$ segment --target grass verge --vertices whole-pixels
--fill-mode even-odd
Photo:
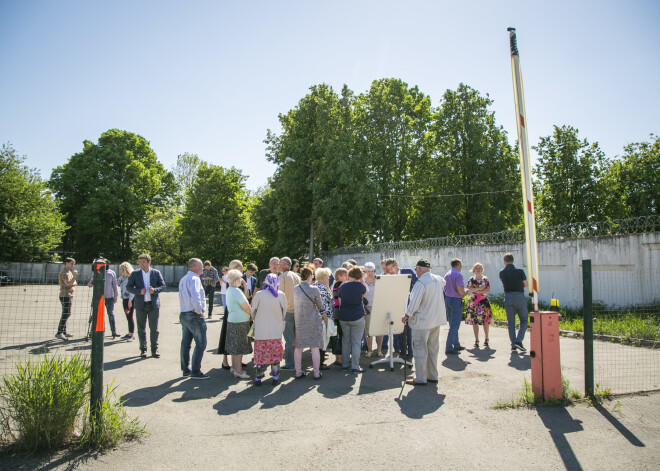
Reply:
[[[66,446],[99,449],[114,447],[122,441],[136,439],[145,434],[145,427],[136,419],[130,419],[124,410],[121,396],[117,397],[114,383],[107,387],[99,412],[92,417],[89,410],[90,392],[90,364],[88,359],[80,355],[68,357],[44,357],[40,362],[19,364],[14,374],[5,376],[0,391],[0,444],[3,452],[15,452],[31,454],[41,451],[53,450]]]
[[[611,308],[594,304],[594,334],[613,336],[631,340],[634,345],[634,339],[647,340],[660,343],[660,305],[656,304],[640,306],[635,306],[619,309]],[[559,329],[584,333],[583,314],[582,309],[562,308],[558,311],[562,317],[559,323]],[[494,320],[506,322],[506,313],[503,306],[503,295],[490,297]],[[540,305],[540,310],[547,310],[550,306]]]

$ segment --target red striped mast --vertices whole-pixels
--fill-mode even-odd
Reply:
[[[529,145],[527,133],[527,123],[525,110],[522,77],[515,28],[508,28],[510,42],[513,84],[519,146],[520,167],[522,183],[522,194],[523,198],[526,248],[528,274],[531,279],[529,286],[529,294],[533,296],[534,309],[538,311],[539,280],[538,275],[538,256],[534,207],[530,160],[529,155]]]

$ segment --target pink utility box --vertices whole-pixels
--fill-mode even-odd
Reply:
[[[562,399],[562,390],[559,333],[559,314],[555,312],[530,312],[530,319],[531,332],[530,337],[531,345],[530,349],[532,380],[532,388],[534,395],[538,398],[542,397],[547,401],[552,397],[556,399]]]

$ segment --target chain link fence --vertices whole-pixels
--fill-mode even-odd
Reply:
[[[87,338],[91,307],[93,289],[87,286],[91,273],[76,267],[80,271],[71,304],[71,314],[66,323],[66,331],[70,336],[66,341],[55,337],[62,314],[63,306],[59,297],[58,273],[63,264],[49,264],[50,269],[35,269],[35,264],[13,265],[10,275],[6,265],[0,264],[0,307],[0,374],[12,373],[18,363],[23,363],[42,354],[69,355],[77,353],[89,354],[91,345]]]

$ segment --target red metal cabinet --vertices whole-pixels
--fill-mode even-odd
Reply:
[[[559,331],[559,314],[555,312],[531,312],[530,317],[531,332],[530,336],[531,344],[530,350],[532,377],[532,389],[535,397],[542,397],[547,401],[552,397],[556,399],[562,399],[561,365],[560,358]]]

